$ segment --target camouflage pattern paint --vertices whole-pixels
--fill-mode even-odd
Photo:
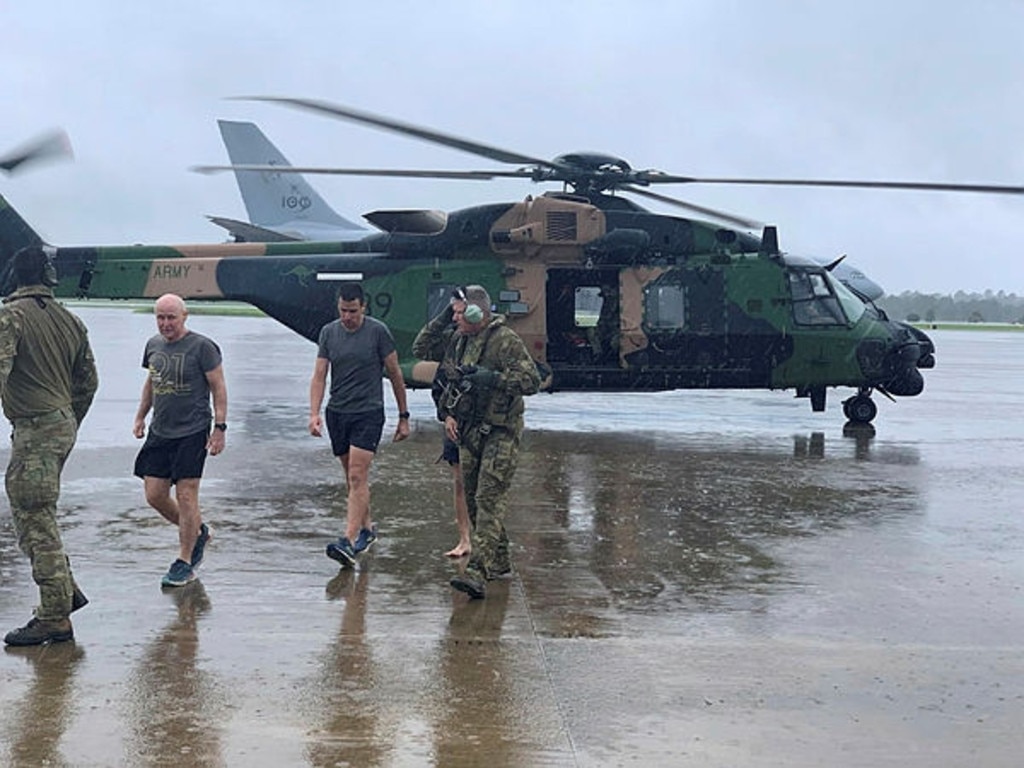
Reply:
[[[384,230],[350,242],[310,241],[177,246],[72,247],[56,249],[60,296],[151,299],[170,291],[188,298],[248,302],[311,341],[336,314],[336,281],[341,274],[360,278],[368,297],[368,311],[392,329],[409,386],[428,386],[433,370],[409,358],[417,331],[442,307],[454,285],[483,284],[540,367],[548,388],[568,390],[659,390],[681,388],[794,388],[820,411],[827,387],[850,386],[867,393],[878,387],[896,395],[916,396],[924,385],[918,369],[934,366],[933,344],[922,332],[887,318],[846,291],[818,263],[778,253],[774,236],[762,239],[700,221],[651,213],[615,195],[550,194],[516,203],[489,204],[455,211],[376,211],[365,218]],[[837,309],[826,326],[797,319],[793,280],[813,280]],[[0,266],[19,248],[40,238],[0,196]],[[605,297],[616,314],[598,333],[575,317],[580,296]]]

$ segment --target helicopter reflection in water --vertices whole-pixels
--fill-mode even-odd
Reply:
[[[587,592],[576,581],[563,597],[567,602],[559,631],[601,634],[623,631],[610,619],[622,611],[632,616],[673,608],[746,610],[786,580],[786,566],[774,554],[779,539],[817,535],[834,529],[915,513],[923,503],[913,475],[902,471],[918,460],[914,451],[888,448],[872,456],[869,439],[841,440],[827,446],[823,432],[792,437],[792,451],[784,451],[782,442],[755,444],[728,436],[660,435],[652,437],[615,433],[588,435],[546,432],[529,434],[517,481],[538,489],[537,499],[524,514],[550,522],[516,535],[526,538],[524,556],[529,559],[528,578],[543,577],[549,569],[558,569],[560,579],[598,577],[600,586]]]

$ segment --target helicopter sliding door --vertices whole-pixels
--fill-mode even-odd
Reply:
[[[683,268],[670,269],[646,286],[643,293],[643,327],[649,344],[636,361],[652,368],[672,368],[688,378],[721,369],[730,358],[726,319],[724,273],[720,268],[705,266],[697,269]],[[688,386],[700,386],[699,381],[689,381]]]
[[[553,389],[579,389],[602,387],[615,389],[742,388],[769,386],[773,362],[783,358],[788,341],[766,320],[765,311],[777,303],[764,298],[764,277],[747,275],[745,270],[704,263],[692,265],[612,268],[548,267],[545,304],[548,363],[554,371]],[[752,299],[743,292],[749,282],[763,287]]]
[[[631,374],[631,386],[638,388],[742,388],[768,386],[773,361],[783,352],[786,342],[766,319],[763,312],[775,302],[765,300],[764,277],[752,278],[747,269],[704,262],[691,265],[671,267],[656,273],[642,270],[625,270],[622,276],[623,292],[623,359]],[[760,293],[750,294],[750,285],[761,285]]]

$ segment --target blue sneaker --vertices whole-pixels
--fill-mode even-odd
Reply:
[[[203,563],[205,546],[209,541],[211,537],[210,530],[206,524],[202,522],[200,531],[191,553],[190,562],[192,568],[196,569]]]
[[[196,578],[193,568],[190,564],[180,559],[176,559],[171,565],[167,573],[161,580],[161,586],[166,587],[176,587],[183,586]]]
[[[334,542],[329,543],[326,547],[326,555],[330,558],[338,562],[343,567],[350,567],[355,565],[356,561],[356,553],[351,543],[345,536]]]
[[[356,554],[359,554],[370,549],[370,548],[377,540],[377,524],[372,524],[371,528],[362,528],[359,532],[357,538],[353,544],[353,549]]]

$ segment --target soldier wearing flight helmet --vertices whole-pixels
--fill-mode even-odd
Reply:
[[[442,364],[450,382],[438,405],[447,436],[458,443],[469,515],[472,523],[472,554],[465,570],[451,580],[451,586],[475,599],[486,597],[486,580],[504,576],[511,572],[508,537],[504,525],[508,503],[507,496],[516,467],[523,428],[524,396],[536,393],[540,385],[539,373],[522,340],[506,323],[504,316],[491,313],[491,298],[481,285],[466,286],[464,308],[453,313],[458,330],[447,347]]]

